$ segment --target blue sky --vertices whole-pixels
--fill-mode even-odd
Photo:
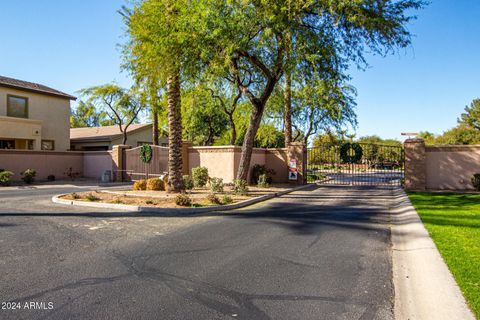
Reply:
[[[414,34],[412,46],[386,58],[367,56],[370,66],[366,71],[352,70],[353,84],[358,89],[357,106],[359,125],[357,131],[358,136],[377,134],[383,137],[402,139],[400,132],[426,130],[439,133],[456,125],[456,119],[469,102],[480,95],[479,81],[480,73],[480,18],[480,0],[432,0],[430,5],[418,13],[418,19],[409,26],[409,30]],[[69,93],[74,93],[81,88],[113,81],[125,86],[130,84],[128,76],[120,71],[120,55],[118,44],[123,42],[123,27],[121,19],[117,11],[125,1],[99,0],[66,1],[62,0],[18,0],[1,2],[0,37],[2,44],[0,52],[0,75],[41,83]]]

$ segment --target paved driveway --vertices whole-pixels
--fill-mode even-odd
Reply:
[[[17,191],[0,191],[0,301],[20,302],[23,310],[0,310],[0,319],[392,319],[393,297],[388,206],[393,194],[390,189],[378,187],[344,187],[326,186],[293,193],[247,209],[234,211],[227,215],[168,217],[137,216],[133,214],[119,214],[102,211],[51,205],[48,198],[59,190],[33,190],[28,193]],[[47,310],[24,310],[24,302],[43,302]]]

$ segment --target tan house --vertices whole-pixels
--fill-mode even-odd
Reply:
[[[94,151],[111,150],[114,145],[121,145],[123,141],[123,136],[118,125],[113,126],[74,128],[70,129],[70,140],[71,150],[86,151]],[[152,124],[131,124],[127,130],[127,140],[126,144],[135,147],[145,144],[152,144]],[[159,140],[160,146],[168,146],[168,139],[162,136]]]
[[[70,124],[69,120],[70,112],[70,101],[76,99],[75,97],[40,84],[0,76],[0,149],[6,149],[51,150],[64,151],[68,150],[70,146],[69,135]]]

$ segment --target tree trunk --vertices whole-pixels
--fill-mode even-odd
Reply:
[[[249,180],[248,174],[252,155],[255,137],[260,125],[263,113],[264,108],[264,104],[260,104],[258,105],[254,105],[250,119],[250,123],[245,135],[244,141],[242,147],[242,151],[239,165],[237,175],[237,179],[244,180],[248,182]]]
[[[169,175],[169,191],[174,192],[180,192],[184,190],[182,174],[182,135],[181,112],[180,87],[180,81],[178,72],[168,77],[167,82],[168,115],[169,131],[169,157],[168,161]]]
[[[229,114],[229,120],[231,128],[231,132],[230,145],[235,145],[237,136],[236,128],[235,123],[233,118],[233,114]]]
[[[127,139],[127,128],[124,128],[123,133],[122,131],[123,139],[122,144],[125,145],[126,145]]]
[[[158,120],[158,112],[156,111],[152,111],[153,120],[152,133],[152,137],[153,145],[159,146],[159,139]]]

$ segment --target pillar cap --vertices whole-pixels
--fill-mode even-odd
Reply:
[[[424,139],[420,138],[409,138],[411,139],[407,139],[403,142],[406,143],[425,143]]]

